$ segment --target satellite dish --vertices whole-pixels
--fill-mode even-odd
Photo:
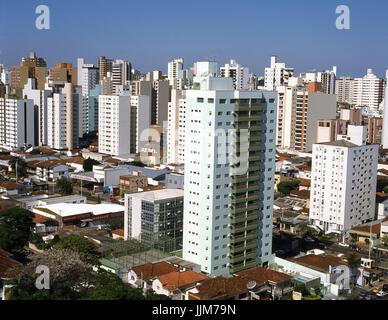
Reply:
[[[247,289],[251,290],[255,288],[256,286],[256,282],[255,281],[251,281],[247,283]]]

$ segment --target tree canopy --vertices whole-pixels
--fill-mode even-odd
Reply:
[[[72,180],[65,177],[62,177],[56,181],[56,186],[59,190],[60,193],[64,195],[69,195],[73,193],[73,184]]]
[[[32,228],[36,225],[33,221],[33,214],[28,210],[19,207],[15,207],[6,210],[0,211],[0,248],[7,251],[11,252],[18,251],[22,250],[29,240],[32,233]]]
[[[290,181],[285,181],[281,182],[277,185],[278,191],[285,195],[289,195],[290,194],[292,190],[296,190],[301,182],[300,180],[288,180]]]
[[[92,171],[93,169],[93,165],[99,165],[100,163],[100,162],[94,159],[89,158],[85,160],[84,159],[83,167],[84,171]]]
[[[72,234],[61,239],[56,242],[52,247],[56,250],[68,250],[73,251],[79,254],[81,259],[86,262],[94,265],[98,264],[99,252],[98,254],[96,245],[84,237],[76,234]]]
[[[16,175],[16,162],[17,164],[17,173],[18,177],[25,176],[26,174],[26,162],[22,159],[18,157],[12,157],[9,161],[8,163],[11,167],[13,171]]]

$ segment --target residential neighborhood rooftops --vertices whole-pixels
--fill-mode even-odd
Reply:
[[[180,271],[171,272],[167,274],[161,275],[157,277],[163,286],[164,289],[171,291],[176,291],[180,287],[186,286],[192,284],[202,281],[208,278],[208,277],[199,273],[195,272],[191,270],[186,270],[188,271],[178,272]]]
[[[304,256],[292,259],[292,258],[287,259],[287,260],[301,264],[317,270],[323,272],[328,272],[330,268],[330,266],[333,267],[346,264],[342,258],[337,257],[329,255],[318,255],[310,254]]]
[[[21,189],[25,188],[26,187],[22,184],[12,182],[8,181],[0,181],[0,188],[8,190]]]
[[[167,273],[176,272],[180,270],[179,268],[174,266],[171,264],[164,261],[156,263],[149,263],[134,267],[132,269],[136,274],[138,277],[145,281],[149,280]]]
[[[250,280],[250,281],[254,281],[258,284],[264,283],[268,281],[276,283],[281,281],[288,280],[292,278],[290,275],[273,270],[262,267],[257,267],[249,269],[236,273],[236,276],[241,277],[243,277]]]
[[[12,269],[19,265],[21,265],[21,263],[17,261],[12,258],[12,254],[4,250],[0,249],[0,278],[6,279],[9,278],[9,274]]]

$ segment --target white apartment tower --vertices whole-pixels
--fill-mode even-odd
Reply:
[[[48,141],[48,131],[47,127],[48,123],[47,113],[48,107],[48,98],[51,93],[51,90],[41,90],[37,89],[36,84],[36,79],[29,78],[23,90],[23,98],[31,99],[33,101],[34,109],[36,109],[36,117],[37,117],[35,125],[35,145],[43,146],[47,145]]]
[[[149,126],[151,117],[150,112],[150,103],[147,96],[136,96],[124,95],[120,96],[112,95],[99,95],[99,152],[112,155],[135,153],[139,152],[143,146],[147,141],[146,133]]]
[[[249,69],[246,67],[242,66],[232,59],[229,64],[225,64],[225,66],[220,68],[220,76],[223,77],[231,77],[233,80],[233,84],[235,89],[238,90],[246,89],[248,87],[249,77]]]
[[[179,145],[179,137],[180,115],[180,103],[182,99],[185,95],[185,91],[181,90],[171,89],[171,102],[169,102],[168,109],[167,134],[167,163],[178,163]]]
[[[11,149],[16,148],[20,148],[26,145],[30,145],[35,146],[35,132],[34,107],[33,100],[27,99],[18,99],[6,96],[4,98],[0,98],[0,146]]]
[[[375,214],[375,202],[376,178],[378,155],[378,145],[359,145],[343,140],[338,141],[313,145],[312,164],[311,190],[310,207],[310,219],[317,227],[326,232],[336,231],[345,232],[354,227],[365,223],[374,218]]]
[[[368,69],[367,74],[362,78],[355,78],[354,83],[354,88],[353,103],[358,106],[367,106],[371,108],[378,109],[384,97],[384,93],[385,79],[381,79],[374,75],[372,69]]]
[[[178,78],[179,72],[183,70],[183,66],[184,60],[183,58],[178,58],[180,59],[174,59],[174,60],[169,62],[168,65],[168,79],[170,83],[170,85],[172,85],[174,80]]]
[[[285,63],[281,63],[277,61],[277,56],[271,56],[271,64],[269,68],[265,68],[265,72],[264,85],[265,89],[270,91],[275,90],[277,86],[288,85],[288,79],[294,75],[294,68],[287,68]]]
[[[239,271],[260,265],[267,265],[272,262],[273,187],[275,164],[275,144],[277,93],[273,92],[245,91],[234,90],[232,78],[217,78],[208,76],[194,78],[194,89],[186,91],[186,139],[184,185],[184,214],[183,259],[202,265],[201,271],[212,276],[229,276]]]

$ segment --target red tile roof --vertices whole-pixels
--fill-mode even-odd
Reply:
[[[0,250],[0,278],[5,278],[3,279],[11,278],[12,271],[16,266],[21,265],[21,263],[11,258],[13,256],[8,252],[1,249]]]
[[[287,260],[311,267],[311,268],[316,269],[320,271],[327,272],[329,271],[329,267],[332,266],[332,267],[340,265],[346,265],[345,261],[341,258],[329,255],[317,255],[312,254],[304,256],[294,259],[290,259],[292,258],[287,259]]]
[[[119,236],[124,237],[124,229],[115,229],[117,230],[113,230],[112,233]]]
[[[0,187],[8,190],[21,189],[25,188],[24,185],[8,181],[1,181],[0,183]]]
[[[284,273],[283,273],[262,267],[257,267],[249,269],[236,273],[236,276],[241,277],[243,277],[251,281],[255,281],[259,286],[259,284],[263,284],[267,281],[270,281],[275,283],[286,280],[291,279],[292,277]]]
[[[164,261],[157,263],[149,263],[142,265],[134,267],[132,269],[137,275],[140,278],[145,281],[147,281],[154,278],[171,272],[177,271],[181,270],[179,268],[172,265]]]
[[[191,270],[181,272],[177,271],[162,275],[157,277],[163,286],[163,288],[169,291],[176,291],[180,287],[189,285],[208,279],[208,277],[199,273],[195,272]]]

